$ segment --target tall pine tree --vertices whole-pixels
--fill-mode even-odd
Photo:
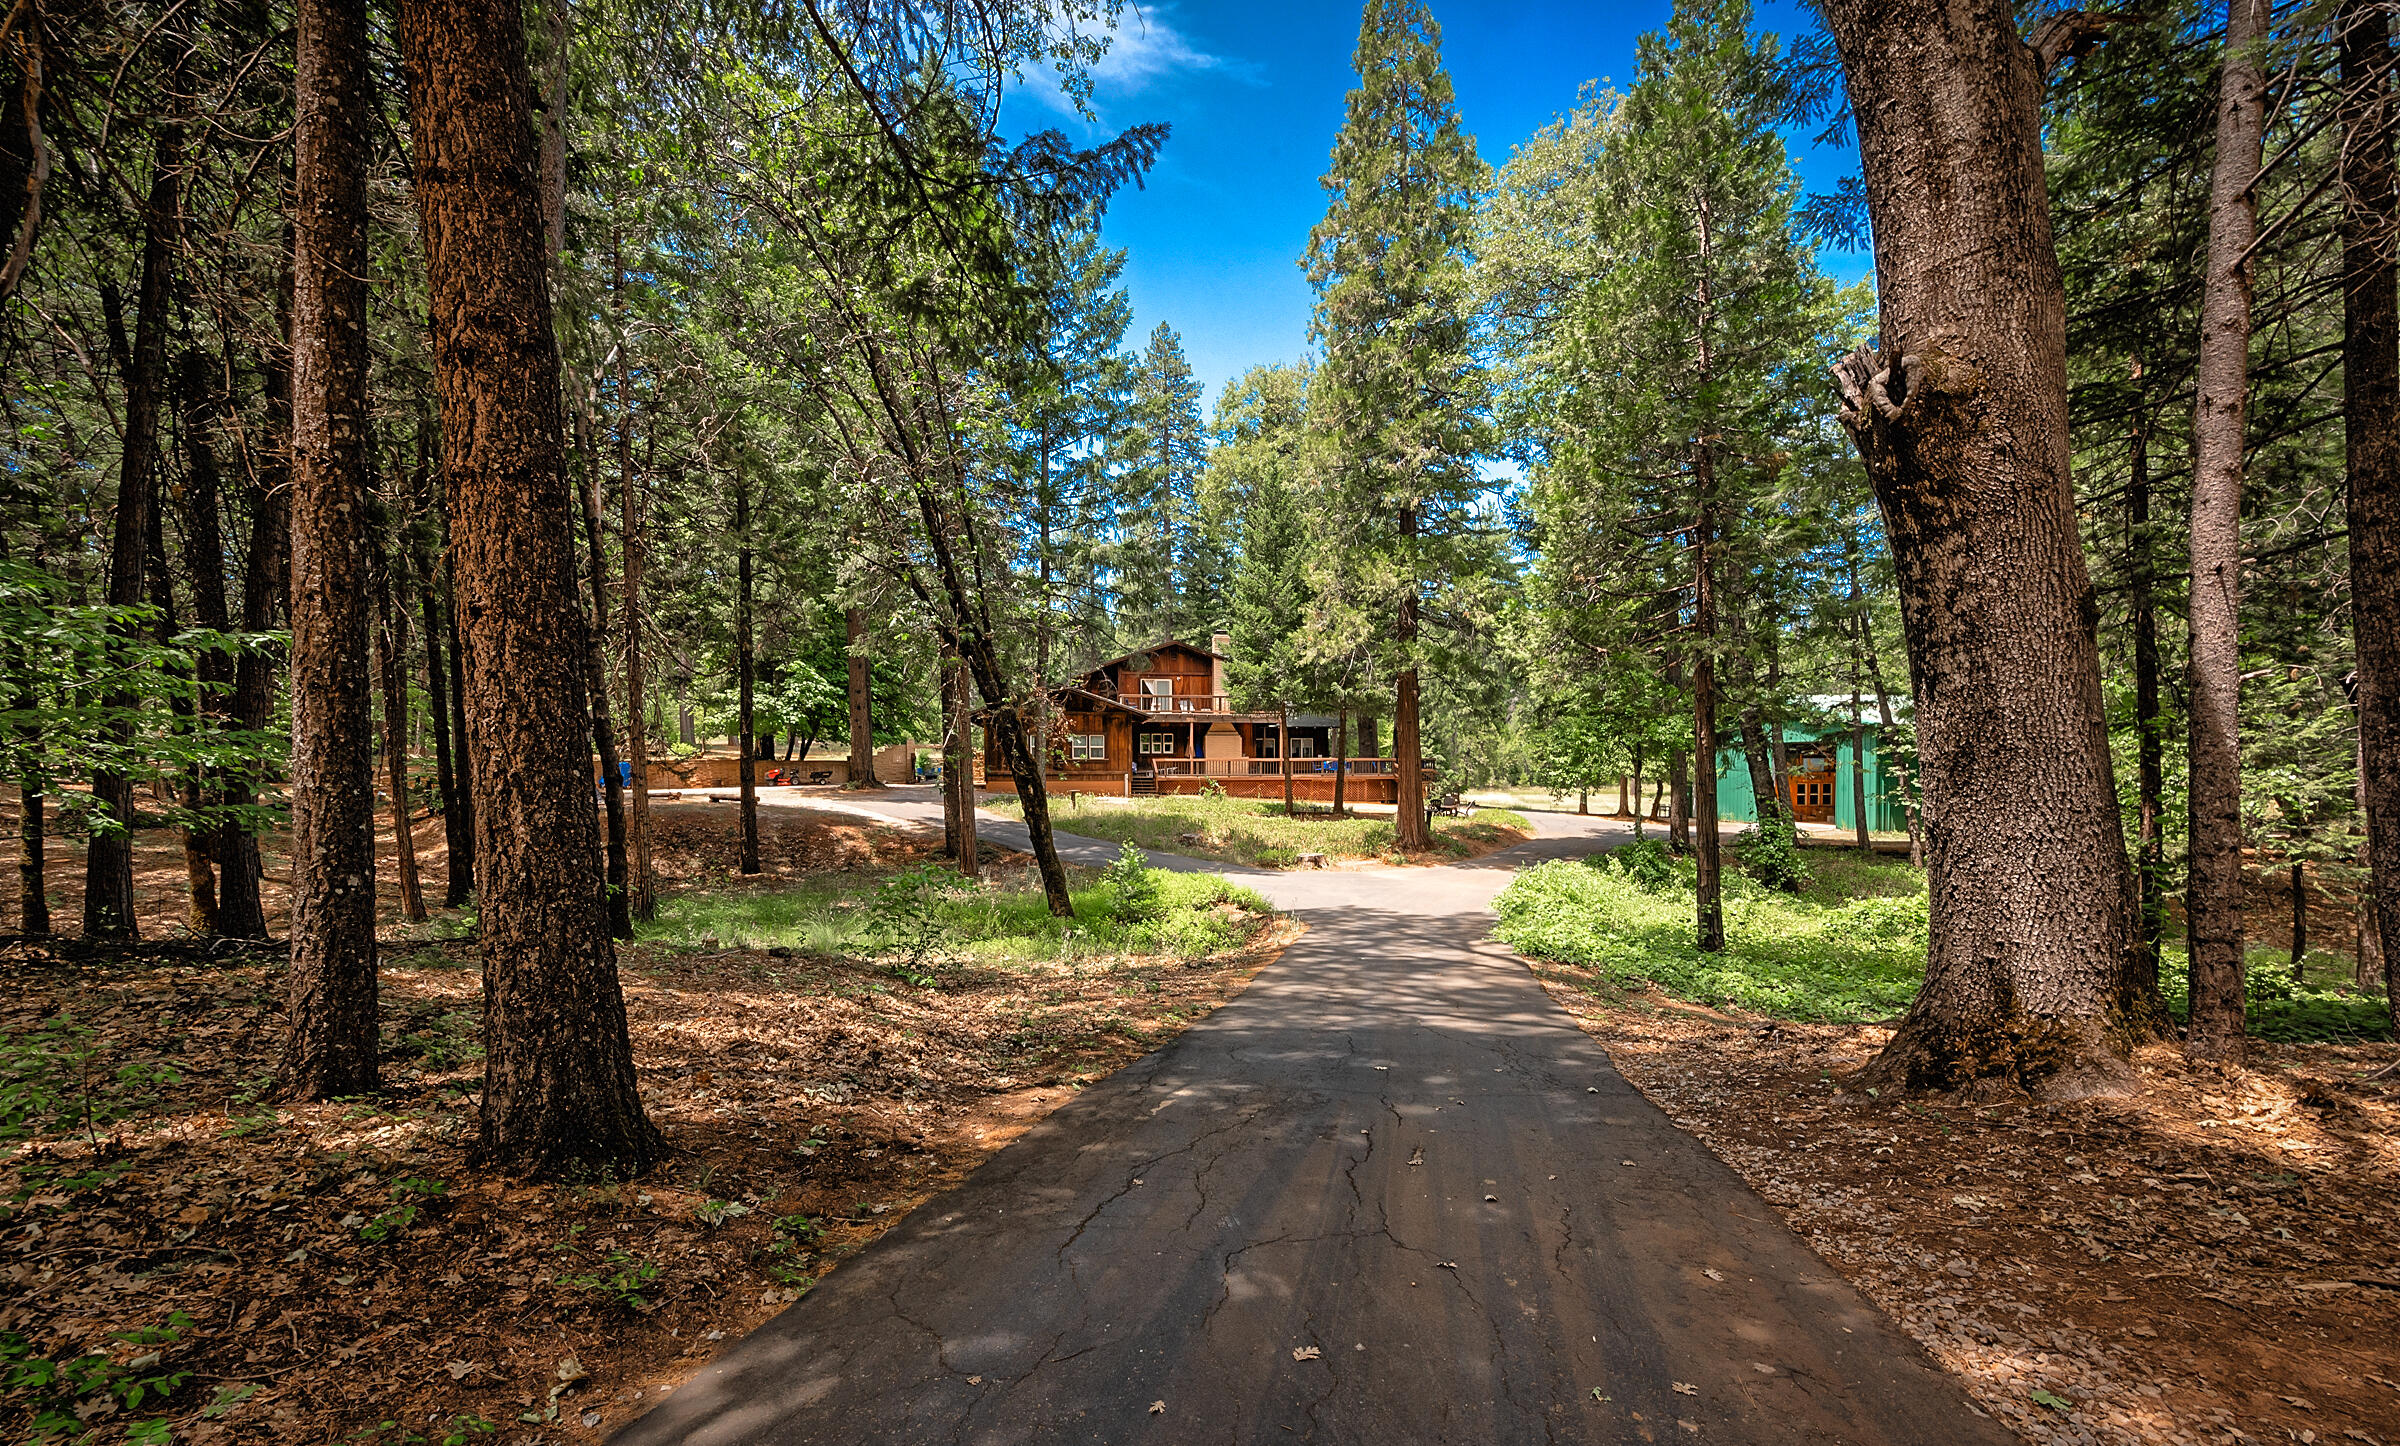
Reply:
[[[1311,333],[1324,355],[1310,388],[1311,504],[1319,546],[1315,574],[1326,607],[1310,645],[1327,658],[1364,652],[1393,686],[1393,757],[1399,782],[1398,833],[1402,848],[1428,847],[1419,729],[1419,678],[1429,653],[1425,621],[1450,614],[1444,594],[1471,585],[1484,557],[1485,488],[1475,464],[1485,437],[1484,379],[1475,356],[1467,250],[1474,210],[1489,173],[1456,116],[1452,86],[1440,59],[1440,28],[1419,0],[1368,0],[1353,63],[1359,76],[1323,182],[1332,204],[1313,234],[1304,265],[1318,299]]]

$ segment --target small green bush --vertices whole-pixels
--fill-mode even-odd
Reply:
[[[1151,869],[1142,850],[1130,841],[1122,845],[1119,857],[1103,871],[1103,886],[1110,896],[1112,917],[1122,926],[1139,925],[1157,920],[1165,910],[1158,877],[1161,871]]]
[[[1763,820],[1736,841],[1735,852],[1738,864],[1750,878],[1767,887],[1795,894],[1803,892],[1810,881],[1810,872],[1798,849],[1796,827],[1791,820],[1779,817]]]
[[[1600,857],[1612,862],[1624,876],[1646,891],[1655,892],[1673,887],[1678,881],[1678,862],[1666,843],[1656,838],[1643,838],[1621,846]]]

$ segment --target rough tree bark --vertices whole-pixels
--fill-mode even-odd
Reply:
[[[118,489],[106,599],[113,607],[133,607],[146,601],[148,538],[155,506],[158,436],[175,254],[179,246],[183,157],[181,131],[170,123],[161,127],[155,150],[152,185],[144,209],[144,232],[135,335],[131,350]],[[132,867],[133,781],[122,769],[101,769],[92,778],[96,811],[113,822],[113,829],[92,833],[87,848],[83,935],[92,940],[128,940],[136,937]],[[125,721],[111,727],[113,745],[129,753],[135,737],[130,718],[136,697],[120,688],[107,695],[106,705]],[[120,624],[119,633],[130,638],[133,630]]]
[[[2400,942],[2400,259],[2395,256],[2395,218],[2400,209],[2394,171],[2388,67],[2392,63],[2388,13],[2370,0],[2353,0],[2343,11],[2341,63],[2346,103],[2345,202],[2342,231],[2345,278],[2345,377],[2347,492],[2360,786],[2366,821],[2374,929],[2362,930],[2361,967],[2388,979],[2388,949]]]
[[[865,649],[867,630],[863,609],[852,607],[845,609],[845,628],[848,645],[847,694],[850,747],[848,787],[870,789],[883,787],[875,772],[871,690],[870,661]]]
[[[1924,989],[1863,1082],[1912,1090],[2020,1089],[2055,1098],[2121,1091],[2130,1079],[2114,1006],[2130,926],[2131,890],[2105,732],[2091,587],[2078,534],[2069,474],[2063,292],[2050,224],[2039,131],[2043,66],[2000,0],[1892,4],[1885,0],[1827,0],[1823,8],[1844,65],[1875,236],[1882,350],[1862,347],[1837,369],[1847,424],[1877,492],[1895,560],[1920,730],[1932,929]]]
[[[589,768],[584,622],[576,596],[557,353],[545,281],[544,230],[520,7],[502,0],[402,0],[399,15],[452,532],[455,599],[469,648],[465,696],[476,835],[487,1054],[478,1153],[501,1167],[548,1175],[576,1170],[634,1177],[662,1157],[665,1142],[643,1113],[596,863],[599,851]]]
[[[2270,16],[2270,0],[2228,0],[2211,190],[2209,239],[2196,379],[2190,533],[2187,931],[2190,969],[2190,1023],[2184,1050],[2190,1058],[2238,1061],[2246,1054],[2239,714],[2240,511],[2243,487],[2252,291],[2250,252],[2257,236],[2256,177],[2262,158],[2265,75],[2259,52]]]
[[[292,908],[287,1037],[277,1083],[288,1097],[307,1099],[368,1093],[377,1089],[377,976],[368,657],[369,377],[366,183],[368,127],[373,113],[365,0],[299,0],[295,134],[297,203],[294,223],[290,544]]]

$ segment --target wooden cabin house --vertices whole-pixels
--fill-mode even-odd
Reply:
[[[1122,794],[1197,793],[1213,785],[1232,795],[1281,797],[1288,768],[1294,797],[1319,802],[1332,799],[1337,767],[1346,775],[1344,791],[1347,801],[1392,803],[1398,795],[1390,760],[1376,757],[1337,759],[1334,736],[1341,720],[1325,715],[1248,711],[1236,708],[1225,674],[1230,637],[1219,633],[1206,650],[1173,638],[1102,663],[1075,680],[1048,690],[1053,710],[1043,745],[1049,790]],[[987,737],[986,776],[999,787],[1009,773]]]

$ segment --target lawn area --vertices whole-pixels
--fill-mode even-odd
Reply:
[[[1805,854],[1811,877],[1798,896],[1768,889],[1735,870],[1726,874],[1726,949],[1714,956],[1693,946],[1692,867],[1652,846],[1542,865],[1519,875],[1496,902],[1499,938],[1530,957],[1575,967],[1585,988],[1612,996],[1651,987],[1688,1002],[1802,1022],[1857,1023],[1894,1020],[1905,1011],[1921,984],[1928,926],[1924,878],[1901,858],[1811,849]],[[2254,948],[2249,976],[2251,1032],[2269,1040],[2349,1042],[2390,1038],[2385,1003],[2348,985],[2349,961],[2331,953],[2310,957],[2305,983],[2294,981],[2286,955]],[[2184,960],[2180,941],[2168,942],[2161,979],[2172,1012],[2184,1008]]]
[[[951,968],[1082,962],[1127,955],[1162,956],[1178,960],[1204,958],[1244,944],[1271,908],[1258,894],[1217,877],[1120,866],[1103,871],[1076,870],[1089,881],[1071,890],[1077,917],[1055,918],[1030,872],[1019,868],[975,884],[938,865],[922,865],[887,875],[870,890],[853,879],[814,881],[790,889],[682,894],[662,900],[655,922],[637,928],[637,938],[684,952],[749,951],[780,957],[873,959],[904,978],[932,981]]]
[[[1532,834],[1532,825],[1521,813],[1480,808],[1466,818],[1435,818],[1435,850],[1411,857],[1396,850],[1394,818],[1384,814],[1341,817],[1305,810],[1287,817],[1280,801],[1205,795],[1171,795],[1130,799],[1101,796],[1069,796],[1052,800],[1052,823],[1062,831],[1137,846],[1143,849],[1265,868],[1292,868],[1304,853],[1322,853],[1328,861],[1377,859],[1387,863],[1444,862],[1477,856],[1518,843]],[[1005,794],[980,806],[1008,817],[1022,818],[1021,804]]]

